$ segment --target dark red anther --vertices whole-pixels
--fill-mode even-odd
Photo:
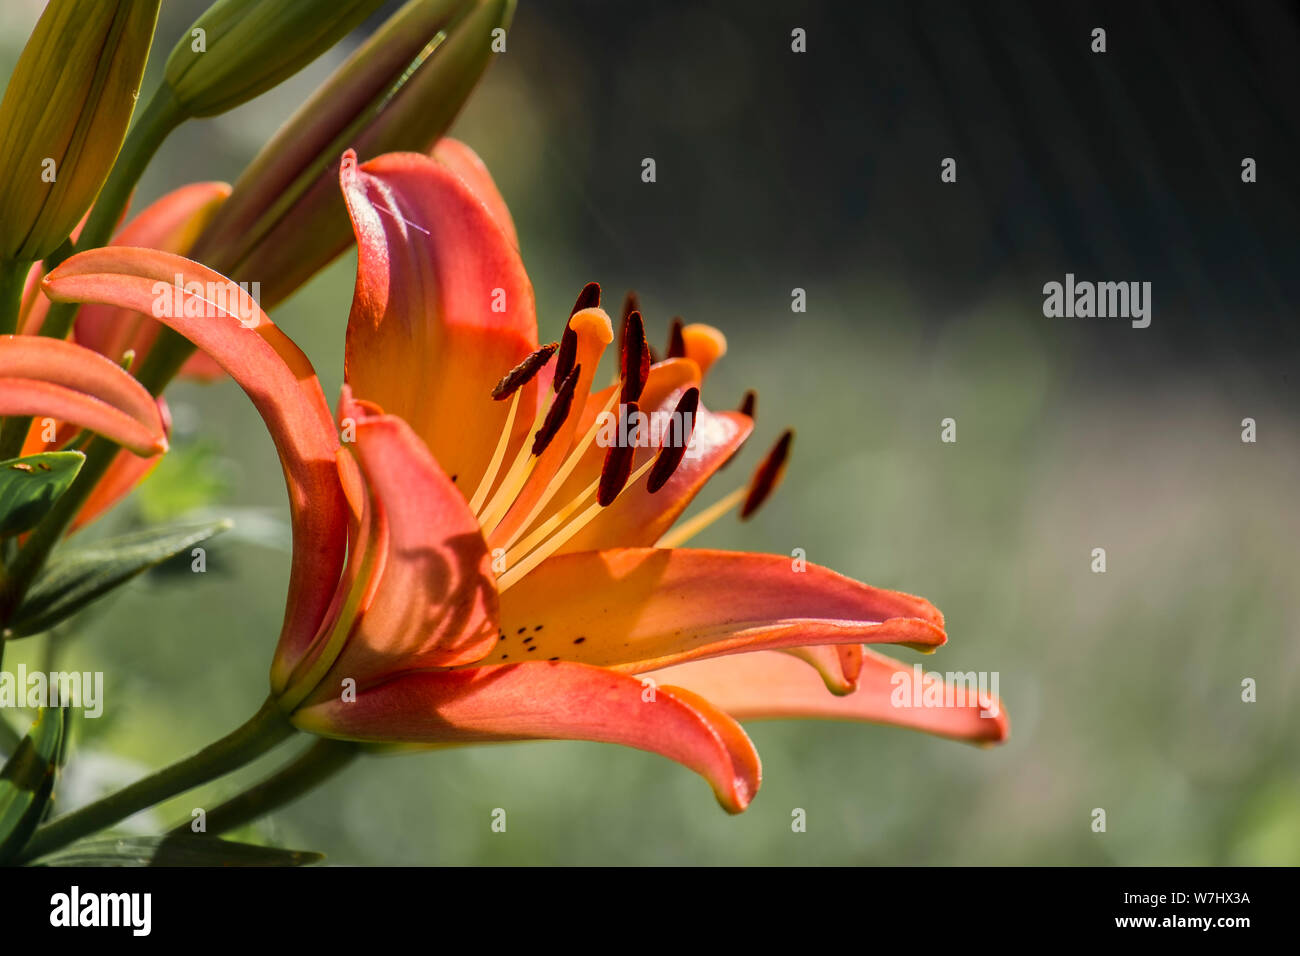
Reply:
[[[674,317],[671,323],[667,355],[668,358],[680,358],[686,356],[686,348],[683,333],[683,320],[679,317]]]
[[[572,370],[577,356],[577,334],[571,327],[566,326],[559,345],[552,384],[557,393],[564,380],[568,377]]]
[[[569,373],[558,387],[551,407],[542,425],[535,434],[532,449],[532,456],[540,456],[547,448],[567,418],[572,406],[575,390],[582,367],[578,364]]]
[[[602,468],[597,491],[597,503],[602,507],[606,507],[614,501],[625,486],[630,476],[636,450],[635,435],[629,435],[639,414],[639,407],[635,401],[620,405],[624,417],[615,443],[608,448]]]
[[[675,472],[683,458],[692,438],[698,410],[700,393],[698,388],[692,386],[684,392],[672,414],[663,446],[647,477],[647,490],[653,494],[662,488]]]
[[[492,390],[491,397],[495,400],[504,400],[533,378],[547,362],[558,347],[559,343],[550,343],[533,352],[504,376]]]
[[[599,284],[595,282],[589,282],[583,288],[577,298],[570,317],[582,310],[600,306],[601,290]]]
[[[742,402],[738,410],[752,420],[755,418],[757,396],[755,391],[751,389],[746,391],[743,397]]]
[[[648,343],[646,339],[642,317],[640,311],[633,311],[629,315],[624,327],[621,345],[622,387],[620,403],[638,402],[647,383],[651,364]]]
[[[745,520],[752,516],[767,499],[781,481],[789,456],[794,431],[787,429],[781,436],[754,473],[744,502],[740,511],[740,519]]]

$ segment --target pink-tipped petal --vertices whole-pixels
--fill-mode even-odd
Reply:
[[[686,687],[704,696],[741,722],[761,719],[800,718],[861,721],[905,727],[957,740],[981,744],[1002,743],[1010,734],[1010,722],[999,698],[993,693],[980,695],[976,675],[971,674],[973,686],[940,680],[942,694],[936,683],[929,706],[926,702],[924,686],[917,688],[915,667],[866,649],[856,691],[844,696],[831,695],[814,671],[786,654],[763,652],[691,662],[654,672],[654,678]]]
[[[570,739],[615,743],[664,755],[697,772],[709,782],[722,806],[733,814],[746,808],[759,787],[762,775],[758,756],[744,731],[730,717],[690,691],[647,684],[636,678],[583,664],[544,661],[452,671],[408,673],[372,687],[358,688],[355,701],[343,702],[338,695],[297,710],[292,719],[299,728],[321,735],[356,740],[426,743]]]

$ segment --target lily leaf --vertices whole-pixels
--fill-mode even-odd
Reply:
[[[36,580],[15,613],[6,633],[11,637],[21,637],[42,632],[76,612],[99,597],[148,569],[231,527],[228,519],[199,524],[155,529],[104,540],[85,548],[59,550]]]
[[[45,708],[40,711],[32,728],[0,772],[0,864],[21,850],[40,820],[50,800],[60,757],[60,743],[63,737],[64,713],[61,708]]]
[[[0,536],[25,532],[34,527],[70,485],[79,472],[85,458],[83,453],[76,451],[63,451],[38,454],[0,462]]]
[[[187,834],[86,841],[41,858],[37,865],[50,866],[153,867],[199,867],[222,866],[272,867],[302,866],[318,862],[324,858],[324,854],[234,842],[210,836]]]

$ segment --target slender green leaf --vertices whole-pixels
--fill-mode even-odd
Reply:
[[[272,867],[299,866],[320,862],[323,854],[240,843],[209,836],[187,834],[86,841],[41,858],[37,863],[47,866],[128,867],[199,867],[222,866]]]
[[[61,451],[33,455],[0,462],[0,536],[25,532],[34,527],[66,490],[78,474],[85,459],[85,455],[77,451]]]
[[[59,708],[45,708],[40,711],[32,728],[0,772],[0,864],[20,851],[39,822],[51,797],[58,766],[64,723],[64,711]]]
[[[82,549],[60,549],[33,585],[9,624],[8,635],[18,637],[43,632],[104,594],[150,568],[229,528],[230,521],[222,520],[200,524],[153,529],[102,541]]]

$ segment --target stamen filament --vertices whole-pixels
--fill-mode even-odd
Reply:
[[[619,396],[619,392],[614,390],[586,433],[573,449],[526,517],[518,526],[511,536],[499,546],[509,549],[530,526],[563,485],[582,459],[586,451],[594,441],[601,425],[601,417],[611,411]]]
[[[748,492],[748,487],[742,486],[688,520],[666,532],[656,543],[656,548],[678,548],[743,502]]]
[[[533,547],[531,543],[538,534],[530,535],[525,544],[516,549],[514,553],[526,555],[520,560],[509,553],[505,556],[507,569],[498,579],[498,589],[502,591],[518,581],[566,543],[607,507],[593,502],[576,520],[564,527],[531,551],[526,551],[524,546]],[[596,492],[599,482],[593,482],[583,493],[575,498],[560,514],[569,514]],[[640,480],[653,464],[655,459],[651,458],[635,471],[620,494],[624,494]],[[556,523],[554,516],[544,526]]]
[[[529,465],[537,460],[531,453],[531,434],[541,427],[556,398],[552,394],[546,403],[540,403],[532,424],[510,468],[502,480],[490,502],[482,511],[476,513],[480,523],[485,532],[495,525],[504,514],[509,505],[514,499],[531,469]]]
[[[470,511],[477,515],[495,481],[509,444],[522,390],[518,389],[513,394],[505,423],[492,457],[476,490],[469,504]]]

